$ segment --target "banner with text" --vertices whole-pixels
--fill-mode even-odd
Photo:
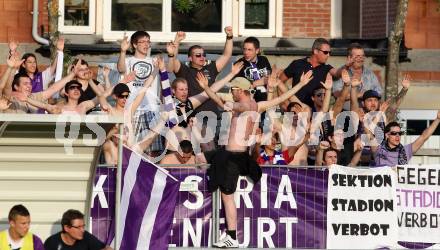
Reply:
[[[440,243],[440,165],[407,165],[397,167],[397,178],[398,182],[397,189],[397,205],[399,233],[399,240],[413,242],[421,242]]]
[[[389,167],[366,169],[358,169],[334,165],[330,169],[328,177],[327,228],[327,249],[351,249],[356,248],[369,249],[387,247],[396,247],[397,239],[397,228],[395,197],[396,173]]]
[[[319,169],[290,169],[282,167],[272,168],[272,167],[263,168],[263,175],[261,180],[256,186],[245,178],[240,178],[236,194],[236,204],[238,208],[238,239],[241,247],[300,248],[326,248],[326,214],[327,172]],[[180,168],[178,169],[169,169],[170,173],[183,182],[197,182],[196,190],[179,192],[177,204],[175,209],[173,225],[170,235],[169,246],[186,247],[203,247],[210,246],[212,207],[211,195],[207,190],[207,185],[204,172],[191,168]],[[113,216],[113,204],[106,199],[114,200],[114,191],[110,188],[114,180],[115,171],[103,169],[97,172],[95,183],[95,190],[92,211],[93,232],[102,240],[106,240],[108,228]],[[220,229],[224,229],[224,215],[221,210]]]

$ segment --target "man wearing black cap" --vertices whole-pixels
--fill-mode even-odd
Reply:
[[[67,82],[64,88],[65,92],[65,96],[66,102],[61,104],[53,105],[44,103],[34,99],[30,97],[27,98],[27,102],[32,105],[46,110],[50,113],[54,114],[65,113],[73,113],[77,114],[84,115],[90,110],[96,106],[98,102],[96,98],[92,100],[82,101],[84,102],[79,103],[79,99],[81,98],[82,92],[82,84],[75,80]],[[90,86],[95,85],[92,87],[97,88],[95,84],[90,82]],[[97,93],[98,97],[101,93]]]
[[[376,90],[369,90],[365,91],[362,97],[362,108],[361,112],[367,114],[375,116],[370,122],[375,124],[367,124],[364,119],[361,124],[363,132],[371,135],[369,131],[373,130],[374,135],[376,142],[380,144],[384,138],[384,130],[388,120],[385,114],[388,110],[392,113],[398,112],[396,111],[402,101],[408,90],[410,85],[410,79],[408,75],[405,75],[402,81],[402,88],[398,95],[391,100],[381,103],[380,104],[381,96]],[[357,85],[359,85],[361,81],[352,81],[351,96],[351,110],[357,112],[359,111],[357,95],[358,97],[358,90]],[[374,161],[370,146],[365,146],[362,153],[361,160],[361,165],[374,165]],[[391,101],[392,105],[388,105]],[[378,111],[378,113],[372,113]]]

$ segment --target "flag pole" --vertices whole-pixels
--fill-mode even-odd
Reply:
[[[119,229],[120,221],[120,210],[122,186],[122,166],[123,158],[122,160],[123,154],[123,142],[122,138],[124,130],[124,126],[123,124],[119,124],[119,134],[120,136],[118,142],[118,157],[117,168],[116,189],[115,214],[115,245],[113,249],[118,250],[118,246],[120,245],[120,227]]]

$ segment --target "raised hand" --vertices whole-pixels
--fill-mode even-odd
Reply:
[[[388,100],[380,104],[379,111],[384,112],[387,110],[390,105],[390,101],[391,99]]]
[[[231,26],[228,26],[224,28],[224,30],[227,36],[233,36],[233,31]]]
[[[201,72],[198,72],[196,78],[196,79],[198,83],[201,88],[206,89],[208,86],[208,80],[206,76]]]
[[[325,82],[322,82],[321,80],[321,85],[327,90],[331,90],[333,85],[333,81],[332,77],[330,73],[328,73],[326,77],[326,78]]]
[[[17,49],[19,44],[18,43],[18,42],[11,40],[13,41],[10,41],[8,45],[9,49],[11,52],[15,52]]]
[[[361,85],[362,81],[358,78],[354,78],[354,76],[351,81],[351,83],[352,87],[356,87]]]
[[[343,69],[341,73],[341,77],[343,82],[346,83],[350,83],[351,81],[348,71],[345,69]]]
[[[171,55],[175,55],[176,47],[176,46],[172,41],[168,43],[167,42],[166,49],[168,54]]]
[[[174,42],[176,43],[180,43],[182,41],[186,38],[186,33],[182,31],[178,31],[175,36]]]
[[[14,53],[11,57],[7,59],[7,63],[8,67],[13,68],[17,68],[17,69],[24,63],[25,59],[21,59],[20,61],[18,54],[16,53]]]
[[[81,71],[80,67],[82,62],[82,59],[79,58],[77,62],[73,67],[71,72],[75,75],[76,75]]]
[[[121,43],[120,47],[122,52],[126,52],[130,47],[130,44],[128,40],[128,35],[127,37],[124,33],[124,36],[121,42]]]
[[[108,78],[111,70],[109,67],[105,66],[104,65],[102,73],[105,78]]]
[[[231,72],[235,75],[236,75],[240,72],[243,67],[243,65],[244,65],[242,61],[238,62],[232,65],[232,67]]]
[[[279,80],[278,82],[277,74],[276,70],[273,70],[271,74],[269,75],[267,84],[269,88],[273,88],[277,87],[280,82]]]
[[[354,63],[354,58],[351,58],[353,57],[349,55],[349,57],[348,55],[346,61],[345,66],[347,67],[351,67]]]
[[[3,96],[1,96],[0,99],[0,110],[5,110],[9,108],[12,103],[10,103],[8,99],[7,99]]]
[[[64,50],[65,40],[63,37],[59,37],[57,41],[56,42],[56,47],[58,51],[62,51]]]
[[[156,58],[157,66],[161,72],[164,71],[166,71],[166,68],[164,60],[162,56],[157,56]]]
[[[406,89],[408,89],[410,86],[411,82],[411,78],[409,74],[405,74],[403,78],[402,83],[401,83],[403,88]]]
[[[309,71],[305,73],[303,72],[300,79],[300,84],[305,85],[309,83],[313,78],[313,72],[314,71],[310,70]]]
[[[330,143],[327,141],[320,141],[319,145],[319,149],[321,150],[325,150],[329,148],[330,148]]]

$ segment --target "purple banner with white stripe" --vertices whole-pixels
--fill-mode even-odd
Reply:
[[[178,192],[178,188],[179,182],[169,174],[167,170],[161,168],[153,164],[138,154],[124,147],[123,154],[123,169],[122,188],[120,212],[120,226],[121,241],[115,249],[126,250],[159,249],[168,249],[168,233],[171,229],[172,220]],[[110,232],[107,242],[111,242],[114,237],[114,232]]]

